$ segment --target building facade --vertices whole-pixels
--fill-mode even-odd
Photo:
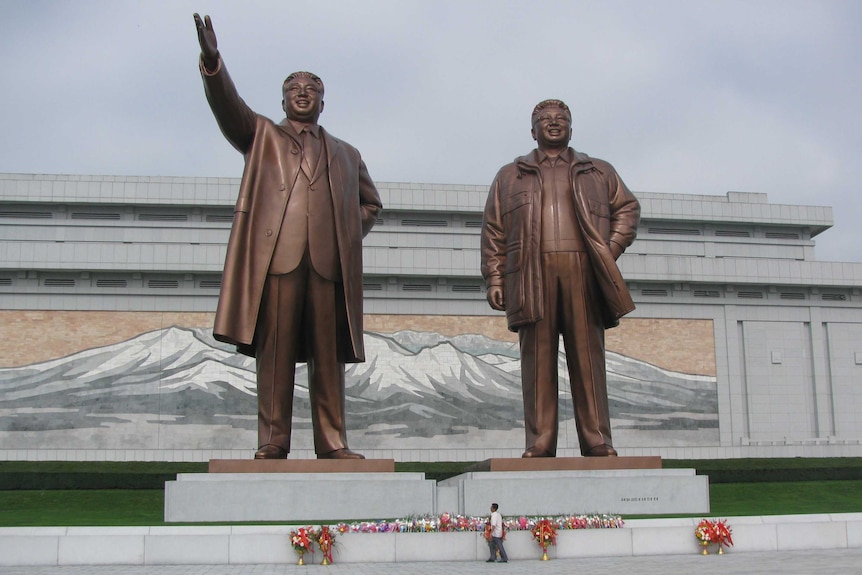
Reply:
[[[215,457],[249,457],[255,448],[256,408],[253,361],[214,341],[210,334],[239,179],[0,174],[0,437],[0,459],[109,459],[204,460]],[[765,194],[730,192],[723,196],[641,193],[642,217],[638,238],[619,262],[638,308],[607,334],[609,383],[615,444],[621,454],[695,458],[862,455],[862,264],[816,261],[814,238],[832,225],[831,207],[769,204]],[[379,183],[384,212],[364,243],[364,283],[367,363],[348,366],[348,410],[350,446],[370,456],[410,460],[470,460],[519,456],[524,447],[517,336],[507,331],[503,315],[488,308],[479,268],[479,235],[487,190],[485,186]],[[300,370],[294,413],[294,457],[313,457],[304,373]],[[578,454],[564,356],[561,352],[561,456]]]

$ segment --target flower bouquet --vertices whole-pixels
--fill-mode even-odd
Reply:
[[[326,526],[323,526],[320,531],[315,533],[315,539],[323,556],[323,560],[320,565],[328,565],[333,562],[332,555],[332,550],[335,540],[336,534]]]
[[[291,545],[299,557],[298,565],[305,565],[303,557],[306,552],[313,552],[312,545],[312,541],[313,531],[309,528],[302,527],[295,531],[291,531],[289,536]]]
[[[445,512],[440,515],[439,522],[439,532],[448,532],[454,529],[452,523],[452,518],[451,513]]]
[[[707,556],[709,544],[718,544],[718,554],[723,554],[723,546],[733,546],[732,535],[732,531],[726,520],[719,520],[711,521],[707,519],[702,519],[698,524],[695,530],[695,535],[697,539],[702,547],[702,554]]]
[[[702,547],[702,555],[708,555],[708,546],[713,542],[714,536],[714,526],[709,520],[703,519],[698,524],[695,530],[695,535],[699,543]]]
[[[732,531],[726,520],[722,519],[723,520],[717,520],[713,522],[714,538],[713,542],[718,544],[718,554],[723,554],[723,546],[733,546],[732,536]]]
[[[550,545],[556,545],[556,528],[552,522],[546,518],[538,521],[532,531],[533,537],[541,547],[543,552],[542,559],[544,561],[549,559],[547,553],[547,547]]]

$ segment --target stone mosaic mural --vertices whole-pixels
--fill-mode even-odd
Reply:
[[[0,448],[172,449],[252,449],[256,440],[256,409],[254,361],[213,340],[210,329],[171,327],[143,333],[127,341],[88,349],[61,358],[15,367],[0,368]],[[366,363],[348,366],[347,381],[349,439],[354,449],[517,448],[523,444],[523,424],[517,343],[476,335],[445,336],[435,332],[401,331],[393,333],[366,332]],[[616,446],[716,445],[718,441],[718,402],[715,376],[673,372],[624,355],[608,352],[609,393]],[[298,371],[294,410],[294,449],[311,446],[307,380],[304,364]],[[561,352],[559,363],[561,378],[561,448],[577,446],[564,357]]]

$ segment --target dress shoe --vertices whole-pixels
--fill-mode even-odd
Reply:
[[[360,459],[365,459],[365,457],[358,453],[354,452],[347,448],[344,448],[323,454],[318,454],[317,459],[339,459],[346,460],[351,459],[355,460]]]
[[[536,447],[530,447],[522,454],[522,458],[526,458],[553,457],[553,455],[547,452]]]
[[[495,559],[489,559],[485,561],[489,563],[494,563],[495,561]]]
[[[282,447],[272,444],[267,444],[260,447],[255,454],[254,459],[287,459],[287,451]]]
[[[586,457],[598,457],[617,456],[618,454],[614,448],[606,444],[603,444],[592,447],[583,454]]]

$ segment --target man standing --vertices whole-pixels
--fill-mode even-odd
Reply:
[[[322,80],[307,71],[289,74],[282,87],[282,106],[287,117],[278,124],[252,111],[240,98],[220,56],[211,20],[194,14],[201,51],[200,68],[208,101],[224,136],[245,157],[245,168],[236,204],[213,333],[217,340],[237,345],[238,351],[256,358],[257,373],[259,446],[255,459],[284,459],[290,449],[295,363],[307,361],[315,451],[321,459],[363,459],[347,447],[345,425],[345,363],[364,361],[362,310],[362,238],[371,230],[383,205],[357,149],[333,137],[316,123],[324,107]]]
[[[492,308],[506,312],[509,330],[518,331],[521,353],[526,445],[523,457],[555,457],[558,431],[558,383],[557,362],[560,333],[564,340],[581,454],[585,456],[616,456],[611,437],[605,366],[604,329],[618,325],[620,318],[635,308],[615,261],[634,240],[640,212],[639,204],[610,164],[569,148],[572,130],[570,109],[561,100],[544,100],[532,112],[532,134],[539,148],[501,168],[492,184],[485,207],[481,244],[481,270],[487,286],[487,298]]]
[[[493,502],[490,509],[491,513],[488,522],[490,529],[490,540],[489,544],[490,552],[490,558],[485,562],[495,562],[498,551],[500,558],[499,562],[506,563],[509,561],[503,545],[503,537],[504,537],[502,516],[498,511],[498,504]]]

